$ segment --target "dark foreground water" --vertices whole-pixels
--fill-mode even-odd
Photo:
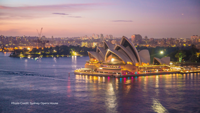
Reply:
[[[200,74],[181,75],[177,74],[171,75],[161,75],[121,78],[120,79],[108,77],[100,77],[88,76],[74,75],[73,72],[76,68],[84,67],[85,61],[89,59],[88,57],[58,58],[42,58],[41,60],[12,58],[8,57],[9,54],[0,53],[0,113],[57,113],[102,113],[106,112],[110,113],[114,112],[125,113],[155,113],[153,112],[162,113],[200,113]]]

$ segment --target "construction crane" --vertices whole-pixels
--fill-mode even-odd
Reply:
[[[39,36],[37,40],[37,48],[39,45],[39,41],[40,43],[41,34],[43,29],[42,27],[39,33],[38,28],[37,30],[38,36]]]
[[[37,40],[37,47],[39,47],[39,42],[43,48],[45,48],[45,44],[49,42],[48,40],[43,40],[41,36],[43,28],[41,28],[40,33],[37,28],[38,37],[39,36]]]
[[[43,28],[41,28],[40,33],[37,28],[37,32],[40,40],[42,32]]]

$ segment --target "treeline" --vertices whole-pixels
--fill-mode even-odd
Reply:
[[[165,57],[170,57],[170,60],[173,61],[178,62],[176,61],[183,62],[200,62],[200,58],[198,57],[196,53],[199,51],[196,47],[197,46],[193,45],[189,47],[158,47],[154,48],[148,47],[137,47],[137,50],[140,51],[144,49],[150,50],[149,51],[151,60],[151,64],[152,62],[154,57],[160,58]],[[72,55],[74,54],[71,52],[76,52],[77,55],[86,56],[88,55],[87,51],[96,51],[96,48],[91,48],[76,46],[69,46],[61,45],[63,46],[59,46],[47,48],[41,49],[43,48],[36,49],[38,48],[34,48],[30,51],[26,49],[20,50],[19,49],[14,51],[11,55],[11,56],[16,57],[20,57],[20,54],[25,56],[22,57],[27,57],[28,55],[32,55],[32,57],[37,57],[41,55],[44,57],[57,56],[57,57],[61,56]],[[161,52],[162,50],[162,54]]]
[[[33,54],[39,52],[41,52],[41,54],[46,55],[50,54],[53,55],[72,55],[71,51],[72,52],[73,51],[80,55],[85,56],[89,55],[88,54],[87,51],[96,51],[96,48],[91,48],[76,46],[71,46],[61,45],[63,46],[59,46],[47,48],[41,49],[42,48],[38,49],[35,48],[29,53]]]
[[[197,52],[199,52],[199,50],[195,47],[197,46],[193,45],[189,47],[158,47],[154,48],[144,47],[137,47],[137,50],[140,51],[143,49],[145,49],[149,50],[150,55],[151,59],[151,63],[152,62],[154,57],[160,58],[165,57],[170,57],[170,61],[179,62],[200,62],[200,58],[197,56]],[[163,51],[163,54],[161,54],[161,51]]]
[[[70,56],[74,54],[71,52],[76,52],[76,55],[85,56],[89,55],[88,54],[87,51],[96,51],[96,48],[91,48],[76,46],[69,46],[61,45],[63,46],[59,46],[47,48],[42,48],[44,49],[40,48],[34,48],[30,51],[25,48],[26,49],[20,49],[14,50],[14,52],[9,56],[14,57],[29,57],[27,56],[31,55],[31,57],[38,57],[40,56],[45,57],[49,57],[53,56],[57,57],[61,56],[65,56],[69,55]]]
[[[171,58],[171,61],[184,62],[197,62],[195,63],[200,62],[200,58],[197,54],[198,51],[199,53],[199,51],[196,47],[195,45],[192,45],[190,48],[186,49],[177,50],[167,55]]]

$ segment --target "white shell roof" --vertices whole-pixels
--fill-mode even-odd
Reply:
[[[123,41],[126,40],[130,45],[133,49],[134,51],[132,52],[136,54],[135,58],[136,56],[140,64],[141,62],[140,57],[138,52],[134,45],[127,37],[123,36],[121,40],[120,45],[122,45]]]
[[[142,61],[142,62],[146,63],[150,63],[150,55],[148,50],[146,49],[144,49],[140,51],[139,54]]]
[[[115,45],[109,42],[105,41],[104,42],[108,47],[108,49],[114,49]]]
[[[133,62],[135,63],[135,57],[133,57],[133,54],[132,54],[127,50],[128,49],[123,46],[118,44],[114,46],[116,47],[114,48],[116,51],[117,47],[119,47],[127,54],[129,59]]]
[[[165,64],[169,65],[170,63],[170,57],[164,57],[160,59],[162,60],[161,61]]]
[[[113,49],[111,51],[109,48],[105,56],[105,61],[107,56],[107,55],[110,51],[111,52],[116,55],[120,58],[125,62],[131,62],[131,61],[126,55],[122,54],[120,53],[122,52],[119,52]]]
[[[103,59],[99,54],[99,53],[92,51],[88,51],[88,54],[90,54],[95,58],[99,61],[103,61]],[[91,57],[90,55],[88,56]]]
[[[153,58],[155,59],[161,64],[165,64],[169,65],[170,61],[170,57],[164,57],[160,59],[155,57]]]
[[[99,61],[105,61],[108,53],[111,52],[116,55],[125,62],[132,62],[134,64],[139,62],[140,65],[142,62],[146,63],[150,63],[150,55],[148,50],[147,49],[141,50],[139,53],[133,43],[126,37],[124,35],[121,40],[120,44],[112,44],[109,42],[104,41],[103,44],[104,47],[97,47],[96,52],[90,51],[88,53],[90,58],[92,55],[95,58]],[[155,57],[153,58],[158,61],[161,64],[169,64],[170,61],[170,57],[165,57],[160,59]],[[109,47],[106,49],[105,50],[105,45]],[[125,42],[129,44],[125,45],[124,44]],[[118,46],[119,48],[117,51]],[[98,51],[99,49],[99,53]]]
[[[154,57],[155,61],[156,59],[161,65],[162,63],[161,59]]]
[[[104,57],[106,53],[106,49],[105,51],[102,47],[97,47],[96,51],[97,53],[99,49],[100,50],[100,54],[103,58]]]

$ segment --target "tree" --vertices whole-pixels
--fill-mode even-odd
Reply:
[[[199,60],[199,59],[196,54],[198,51],[198,50],[194,44],[192,44],[192,48],[190,50],[191,54],[192,54],[189,60],[192,62],[200,61]]]
[[[192,46],[190,50],[192,54],[196,54],[196,53],[198,50],[194,44],[192,44]]]
[[[180,63],[182,60],[182,58],[186,57],[186,55],[184,51],[178,51],[180,52],[176,53],[175,57],[179,59],[178,60]]]

